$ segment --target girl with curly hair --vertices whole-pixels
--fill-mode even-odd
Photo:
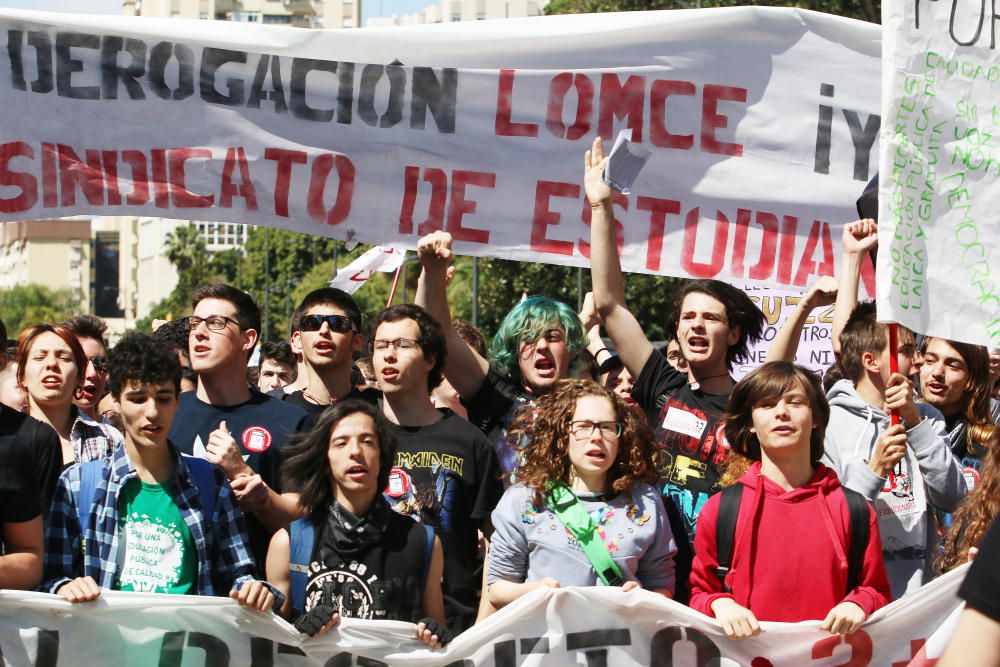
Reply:
[[[517,484],[509,488],[491,516],[495,530],[488,561],[487,592],[490,603],[499,608],[538,587],[617,585],[626,591],[641,587],[672,597],[674,585],[673,556],[677,549],[659,494],[650,483],[656,479],[655,449],[650,429],[613,392],[587,380],[562,380],[550,392],[539,399],[533,415],[524,414],[513,424],[507,437],[528,440],[517,475]],[[602,546],[608,552],[602,557],[609,566],[598,574],[591,555]],[[579,520],[564,520],[572,511]]]
[[[820,462],[824,449],[824,435],[831,414],[817,377],[805,369],[783,360],[764,364],[738,383],[729,398],[725,435],[734,453],[754,462],[736,485],[739,501],[732,530],[731,559],[720,568],[718,534],[722,502],[728,491],[712,495],[699,514],[691,582],[691,608],[717,619],[727,636],[737,638],[758,634],[759,620],[789,622],[824,618],[822,628],[833,633],[850,634],[873,612],[886,604],[891,596],[875,512],[860,494],[849,500],[835,473]],[[851,502],[859,503],[867,520],[868,541],[860,558],[851,561]],[[804,580],[811,582],[807,589],[801,588]]]
[[[952,516],[952,522],[944,548],[937,558],[938,571],[942,573],[949,571],[969,561],[975,554],[983,537],[995,518],[1000,516],[1000,436],[995,429],[979,476],[978,486]]]

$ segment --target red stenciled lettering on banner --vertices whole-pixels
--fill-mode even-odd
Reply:
[[[684,150],[688,150],[693,146],[694,140],[693,134],[674,134],[667,129],[666,114],[667,98],[673,95],[692,96],[696,94],[696,88],[693,82],[666,80],[655,80],[651,86],[650,99],[650,140],[655,146]]]
[[[495,135],[500,136],[514,136],[537,137],[539,129],[538,125],[533,123],[521,123],[512,121],[512,97],[515,74],[515,69],[501,69],[498,84],[497,109],[495,123]]]
[[[786,285],[790,283],[793,266],[798,221],[798,217],[785,215],[782,221],[779,243],[778,263],[777,280],[782,284]]]
[[[432,232],[443,229],[444,218],[448,195],[448,178],[444,170],[437,168],[421,168],[417,166],[410,165],[405,167],[404,174],[404,193],[399,220],[399,234],[412,234],[414,229],[414,213],[418,196],[418,187],[422,171],[423,180],[431,185],[431,193],[427,217],[417,228],[418,235],[423,236]]]
[[[626,126],[632,130],[632,142],[642,142],[643,114],[645,103],[645,92],[646,78],[639,75],[630,75],[623,85],[616,73],[604,73],[601,78],[600,103],[598,133],[605,139],[611,139],[614,131],[614,122],[616,118],[626,120]]]
[[[264,152],[265,160],[277,161],[274,194],[274,202],[275,214],[282,217],[289,217],[288,202],[292,168],[294,164],[306,164],[308,160],[307,154],[303,151],[292,150],[279,148],[266,148]]]
[[[76,205],[76,187],[78,186],[89,204],[100,207],[104,202],[104,180],[100,152],[92,149],[86,149],[85,154],[86,162],[81,161],[79,155],[69,146],[62,144],[57,144],[57,155],[62,207],[71,207]]]
[[[134,150],[124,150],[121,155],[121,160],[131,168],[131,176],[132,190],[126,197],[125,201],[126,205],[144,205],[149,201],[150,193],[146,155],[140,151]]]
[[[449,207],[447,219],[447,230],[455,240],[485,244],[489,243],[490,231],[462,226],[463,218],[466,213],[473,214],[477,208],[477,203],[473,200],[466,199],[466,186],[477,186],[491,189],[495,187],[496,177],[495,173],[460,170],[453,170]]]
[[[697,237],[700,208],[695,206],[686,216],[681,257],[681,265],[689,275],[699,278],[713,278],[720,272],[725,263],[725,253],[727,245],[729,221],[722,211],[717,211],[714,237],[711,258],[708,263],[697,262],[694,258]]]
[[[572,242],[549,239],[546,234],[549,226],[558,225],[561,217],[560,213],[549,210],[550,197],[561,197],[576,198],[580,197],[580,186],[576,184],[546,181],[538,181],[536,185],[535,202],[530,244],[531,249],[539,252],[566,255],[573,255],[574,246]]]
[[[707,84],[703,88],[702,122],[701,133],[701,149],[707,152],[741,157],[743,148],[741,144],[725,142],[716,138],[715,134],[717,129],[724,129],[728,127],[728,117],[718,113],[718,104],[719,100],[733,101],[745,103],[747,98],[747,92],[745,88]]]
[[[186,182],[185,164],[188,160],[201,158],[212,159],[212,150],[205,148],[175,148],[168,151],[169,171],[172,200],[173,206],[179,208],[204,208],[213,206],[215,195],[200,195],[187,189]]]
[[[818,220],[814,220],[810,232],[805,249],[802,254],[799,266],[794,279],[794,285],[805,286],[811,275],[820,276],[824,275],[833,276],[835,272],[834,256],[829,224]],[[824,258],[821,265],[812,259],[821,238]]]
[[[773,663],[768,659],[764,657],[760,656],[752,659],[749,667],[773,667]]]
[[[938,658],[931,658],[927,655],[926,640],[922,638],[918,638],[910,641],[910,658],[900,661],[892,663],[891,667],[933,667],[938,663]]]
[[[219,206],[225,208],[231,208],[234,197],[238,196],[244,198],[246,210],[258,210],[255,189],[249,174],[249,167],[244,147],[231,148],[227,152],[222,174],[222,181],[219,200]],[[232,179],[234,171],[239,166],[240,183],[234,183]]]
[[[166,149],[151,149],[152,177],[152,182],[155,206],[159,208],[169,208],[169,184],[167,174],[167,170]]]
[[[42,163],[43,207],[50,208],[54,208],[58,206],[57,162],[55,144],[47,142],[41,143]]]
[[[109,206],[118,206],[122,204],[122,200],[118,178],[117,165],[117,151],[102,151],[102,164],[107,193],[107,202]]]
[[[834,667],[866,667],[870,664],[873,648],[870,636],[864,630],[859,630],[854,633],[846,636],[832,635],[817,642],[812,648],[811,659],[818,660],[832,657],[835,649],[844,641],[851,648],[851,655],[849,661],[840,663]]]
[[[16,157],[25,157],[33,160],[35,156],[34,149],[28,144],[24,142],[9,142],[0,145],[0,186],[10,186],[19,188],[20,192],[17,196],[5,199],[0,199],[0,212],[7,213],[16,213],[29,210],[37,203],[38,195],[37,179],[31,173],[11,171],[9,162]]]
[[[351,160],[344,155],[324,154],[314,159],[312,166],[312,176],[309,189],[307,210],[314,220],[331,225],[339,224],[350,214],[356,170]],[[324,195],[328,176],[335,169],[338,176],[338,187],[337,196],[333,207],[328,212],[324,205]]]
[[[613,220],[619,256],[623,252],[624,246],[624,226],[618,221],[617,216]],[[581,219],[588,228],[591,224],[592,218],[592,209],[588,199],[584,195]],[[618,192],[614,192],[612,201],[614,205],[619,207],[626,211],[629,209],[629,202],[628,197]],[[583,238],[579,238],[577,242],[580,254],[585,258],[590,259],[590,245],[588,241]]]
[[[590,132],[590,118],[592,114],[594,90],[593,84],[588,77],[582,74],[574,74],[567,72],[563,72],[553,78],[550,85],[546,126],[550,133],[557,137],[576,141]],[[572,86],[577,92],[577,106],[576,115],[573,125],[567,128],[562,119],[567,93]]]
[[[666,227],[667,215],[675,215],[680,213],[680,202],[672,200],[651,197],[641,196],[637,198],[637,210],[650,211],[650,223],[647,244],[646,268],[658,272],[661,263],[663,240],[666,233]]]

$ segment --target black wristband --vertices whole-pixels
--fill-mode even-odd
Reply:
[[[623,364],[619,356],[613,355],[600,364],[598,368],[598,374],[602,375],[609,372],[623,368]]]
[[[596,360],[598,356],[601,352],[608,352],[610,356],[615,356],[608,348],[604,347],[602,347],[592,354],[596,362]]]

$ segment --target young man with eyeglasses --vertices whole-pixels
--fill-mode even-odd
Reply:
[[[439,323],[418,306],[408,304],[389,307],[376,317],[369,347],[377,381],[383,396],[382,413],[396,428],[397,445],[395,465],[390,473],[386,496],[394,510],[433,526],[442,543],[445,561],[443,589],[447,625],[454,632],[462,632],[475,622],[478,603],[479,581],[478,530],[488,536],[491,532],[488,519],[502,494],[497,457],[490,441],[479,429],[447,408],[434,408],[430,393],[441,382],[446,353],[446,339]]]
[[[104,394],[107,381],[107,372],[105,335],[107,331],[107,325],[102,319],[90,314],[75,315],[63,323],[77,338],[87,358],[87,364],[79,396],[73,403],[91,418],[100,421],[97,406]]]
[[[296,496],[280,494],[279,469],[282,449],[294,434],[308,429],[312,422],[305,412],[294,406],[250,389],[246,381],[246,365],[258,341],[261,317],[259,308],[249,295],[229,285],[213,284],[198,287],[192,295],[193,314],[190,318],[189,350],[192,369],[198,374],[197,390],[180,394],[178,418],[171,425],[170,439],[181,452],[203,457],[219,467],[226,475],[242,508],[246,513],[251,550],[259,566],[263,564],[271,533],[301,515]]]
[[[362,349],[364,338],[361,332],[361,313],[353,298],[343,290],[326,287],[308,293],[293,314],[291,344],[293,351],[302,353],[307,378],[302,388],[282,396],[282,400],[302,408],[315,419],[332,403],[349,398],[359,398],[376,404],[380,395],[374,390],[358,390],[350,379],[354,353]]]

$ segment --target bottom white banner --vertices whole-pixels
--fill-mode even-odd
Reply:
[[[414,625],[400,622],[349,620],[319,639],[304,638],[284,621],[272,615],[247,611],[228,599],[127,593],[108,593],[96,602],[72,605],[51,594],[0,591],[0,648],[3,665],[46,667],[61,665],[186,667],[242,665],[260,667],[316,665],[326,667],[419,665],[447,667],[581,665],[587,667],[629,665],[737,667],[848,666],[920,667],[933,665],[951,634],[962,605],[956,593],[966,570],[963,566],[876,613],[858,632],[845,638],[820,631],[818,622],[764,623],[759,637],[740,641],[727,640],[713,620],[653,593],[599,588],[538,589],[458,637],[444,650],[430,650],[413,641]],[[809,581],[802,580],[802,595],[808,595]]]

